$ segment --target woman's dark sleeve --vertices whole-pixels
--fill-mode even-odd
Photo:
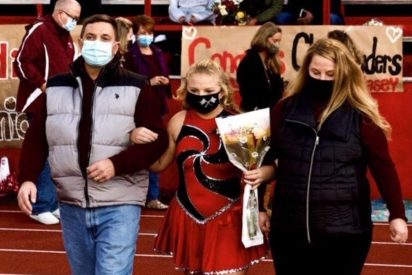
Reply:
[[[368,119],[363,119],[361,126],[361,137],[367,152],[367,160],[369,168],[380,192],[387,205],[390,215],[389,220],[397,218],[401,218],[406,220],[405,209],[403,202],[400,182],[396,168],[389,152],[388,143],[383,131],[371,121]]]
[[[271,136],[270,149],[265,156],[263,163],[265,165],[275,165],[276,155],[275,149],[276,137],[280,127],[283,109],[284,104],[284,100],[280,100],[271,110],[270,116],[271,132]],[[266,191],[266,187],[269,182],[264,182],[258,187],[259,207],[259,211],[264,211],[264,195]]]

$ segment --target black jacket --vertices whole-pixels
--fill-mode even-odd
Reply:
[[[283,80],[280,75],[265,70],[264,65],[257,51],[252,49],[249,49],[239,65],[237,71],[237,81],[239,85],[239,90],[241,97],[241,109],[244,111],[249,111],[269,107],[273,107],[282,96],[283,90]]]
[[[348,233],[361,233],[371,229],[371,216],[369,183],[366,177],[367,166],[364,147],[360,135],[360,128],[361,114],[346,103],[331,114],[319,130],[317,130],[312,107],[308,99],[301,96],[288,99],[285,106],[279,134],[275,137],[274,150],[278,160],[277,181],[275,187],[275,196],[273,200],[272,217],[272,224],[273,228],[306,230],[309,236],[313,233],[327,234]]]

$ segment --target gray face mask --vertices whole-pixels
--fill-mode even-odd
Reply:
[[[270,43],[267,48],[267,51],[269,55],[274,55],[278,54],[279,50],[280,50],[278,46]]]

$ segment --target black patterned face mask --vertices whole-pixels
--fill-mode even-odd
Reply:
[[[190,106],[192,108],[198,112],[202,114],[206,114],[209,113],[218,107],[220,103],[219,96],[220,92],[215,93],[206,95],[198,95],[188,91],[186,95],[186,101]]]

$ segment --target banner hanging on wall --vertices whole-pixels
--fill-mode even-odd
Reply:
[[[365,77],[372,92],[403,92],[402,73],[402,28],[390,26],[282,26],[283,37],[281,43],[282,75],[286,81],[291,81],[298,70],[307,49],[316,39],[326,36],[327,32],[334,29],[345,30],[352,38],[361,52],[365,54]],[[230,74],[233,85],[237,87],[235,76],[237,67],[245,52],[249,47],[252,38],[258,27],[234,26],[202,26],[200,27],[184,27],[182,31],[182,55],[181,60],[182,76],[187,71],[188,67],[196,61],[205,58],[211,58],[220,62],[225,71]],[[12,63],[17,54],[18,48],[25,33],[24,25],[0,25],[0,148],[7,147],[20,147],[28,125],[24,114],[16,112],[16,94],[19,81],[12,67]],[[80,25],[73,33],[73,40],[77,41]]]
[[[402,28],[394,26],[281,26],[282,32],[282,39],[280,45],[280,56],[282,64],[282,75],[286,82],[293,79],[301,65],[306,51],[313,42],[320,38],[325,37],[329,31],[338,29],[343,30],[351,36],[359,50],[363,53],[365,61],[365,78],[371,92],[403,92],[402,69],[403,58],[402,39]],[[182,36],[181,76],[183,76],[190,65],[199,60],[206,58],[211,58],[219,62],[225,71],[229,73],[233,84],[237,88],[236,77],[237,66],[250,46],[250,42],[259,26],[201,26],[199,27],[183,27]]]

